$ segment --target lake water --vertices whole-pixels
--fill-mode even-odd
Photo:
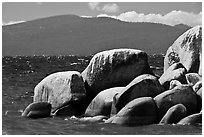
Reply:
[[[116,134],[125,135],[131,135],[142,134],[146,135],[155,134],[178,134],[182,135],[187,134],[202,134],[202,125],[194,126],[170,125],[152,125],[132,127],[119,126],[114,124],[96,123],[81,122],[64,117],[51,117],[38,119],[34,119],[24,118],[20,116],[25,107],[30,104],[33,100],[33,90],[36,85],[45,77],[55,72],[73,70],[77,71],[82,72],[88,64],[92,56],[71,56],[35,56],[29,57],[25,56],[7,57],[9,56],[2,57],[2,134],[11,135],[24,135],[22,134],[31,135],[45,134],[52,135],[86,135],[90,134],[97,135],[112,135]],[[150,55],[149,58],[149,63],[156,75],[161,75],[163,70],[163,55]]]

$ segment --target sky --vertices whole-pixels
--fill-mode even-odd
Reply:
[[[52,16],[59,15],[72,14],[77,15],[83,17],[100,17],[102,16],[115,18],[123,21],[132,22],[146,22],[161,23],[169,25],[184,24],[191,26],[202,25],[202,3],[200,2],[141,2],[2,2],[2,25],[6,25],[37,19]]]

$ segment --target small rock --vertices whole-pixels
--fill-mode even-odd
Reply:
[[[196,93],[202,86],[202,81],[198,81],[193,87],[193,89]]]
[[[169,89],[172,89],[177,86],[182,85],[178,80],[173,80],[170,82],[170,86]]]
[[[49,117],[51,112],[51,104],[47,102],[39,102],[35,103],[32,103],[26,107],[26,108],[22,114],[23,117],[36,118],[42,118]]]
[[[178,105],[175,105],[170,108],[169,109],[162,119],[161,118],[160,124],[171,124],[175,123],[174,124],[178,123],[181,119],[187,116],[187,111],[185,106],[181,104],[176,104]]]
[[[193,114],[186,117],[179,121],[177,124],[182,125],[195,125],[203,123],[202,122],[202,113],[195,113],[197,114]]]
[[[176,80],[183,84],[187,84],[186,77],[185,79],[186,70],[182,64],[180,63],[175,63],[169,67],[162,75],[159,79],[160,84],[167,90],[169,89],[170,85],[170,81],[175,80]]]

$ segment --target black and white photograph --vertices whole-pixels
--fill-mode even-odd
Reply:
[[[2,70],[2,135],[202,135],[202,1],[192,1],[175,2],[139,1],[67,1],[22,1],[17,2],[7,1],[2,2]]]

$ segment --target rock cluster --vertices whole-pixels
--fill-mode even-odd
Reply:
[[[202,28],[200,25],[189,30],[180,36],[168,49],[164,59],[164,72],[160,77],[156,77],[151,70],[148,61],[147,55],[144,51],[132,49],[117,49],[105,51],[96,54],[91,60],[89,64],[83,72],[81,73],[74,71],[59,72],[50,75],[43,79],[34,89],[34,102],[27,107],[22,114],[23,117],[38,118],[53,116],[73,116],[69,119],[74,119],[79,121],[112,123],[121,125],[130,126],[153,124],[202,124],[202,72],[201,74],[202,54],[201,50],[202,46]]]

